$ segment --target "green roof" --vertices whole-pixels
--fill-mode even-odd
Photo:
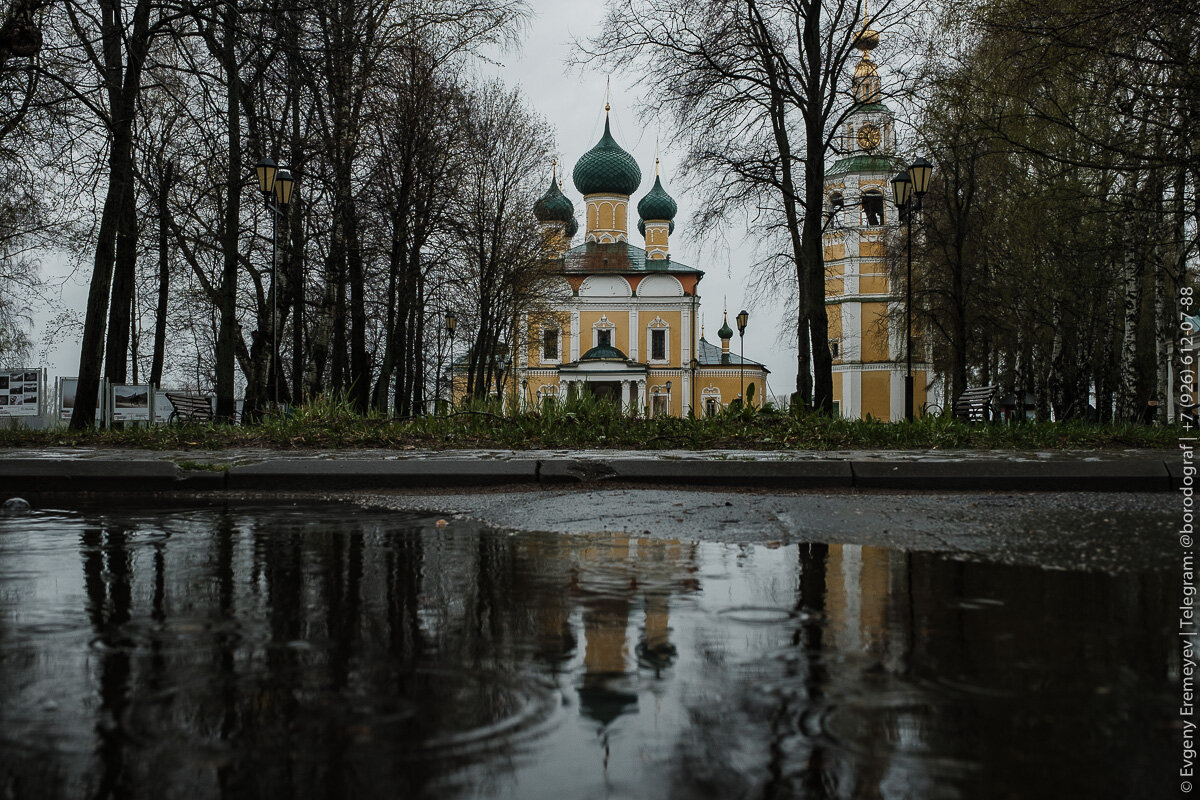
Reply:
[[[648,194],[642,198],[637,207],[638,213],[643,220],[663,220],[672,221],[677,211],[677,203],[665,190],[662,185],[660,176],[656,176],[655,184]]]
[[[586,361],[610,360],[623,361],[629,360],[624,353],[618,349],[609,345],[602,345],[589,349],[579,358],[579,362]]]
[[[606,117],[604,133],[597,145],[581,157],[574,167],[573,178],[577,190],[584,195],[600,194],[631,195],[637,190],[641,180],[641,172],[633,156],[618,145],[610,132],[609,122]]]
[[[561,191],[556,180],[552,176],[550,186],[542,197],[537,200],[533,207],[533,211],[537,219],[542,222],[558,221],[566,223],[574,220],[574,207],[572,203]]]
[[[759,362],[743,358],[735,353],[723,354],[721,347],[708,342],[705,338],[701,338],[698,343],[697,359],[701,366],[743,365],[762,368],[764,372],[770,372]]]
[[[892,173],[898,169],[899,161],[893,157],[859,154],[839,159],[826,174],[827,178],[854,172],[879,172]]]
[[[565,271],[569,273],[626,272],[652,272],[685,273],[703,275],[703,271],[671,259],[655,260],[649,259],[646,251],[627,242],[600,244],[593,242],[586,242],[567,251],[563,259]]]
[[[868,103],[866,104],[858,105],[853,108],[853,112],[886,112],[890,111],[889,107],[882,103]]]

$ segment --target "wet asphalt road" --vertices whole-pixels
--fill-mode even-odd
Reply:
[[[1169,569],[1178,564],[1179,497],[1174,494],[1124,493],[925,493],[690,491],[683,489],[602,488],[581,489],[409,494],[367,494],[354,498],[366,506],[445,513],[449,525],[457,518],[476,520],[498,527],[527,531],[568,532],[625,532],[675,539],[755,544],[815,542],[867,545],[908,550],[955,553],[969,560],[1038,565],[1048,568],[1115,572]]]

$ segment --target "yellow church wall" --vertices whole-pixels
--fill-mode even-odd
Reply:
[[[668,324],[668,363],[672,366],[679,366],[681,362],[682,332],[682,319],[680,311],[652,311],[641,309],[638,316],[638,362],[648,362],[650,355],[648,325],[657,317],[661,319]],[[622,351],[628,354],[628,349],[621,347]],[[619,312],[626,315],[626,312]]]
[[[624,311],[615,311],[610,309],[599,311],[580,311],[580,323],[579,327],[580,343],[579,352],[580,356],[594,346],[593,327],[604,315],[614,325],[612,340],[612,345],[628,355],[629,349],[628,326],[628,314]]]
[[[864,294],[888,294],[888,280],[886,275],[862,275],[859,281],[859,291]]]
[[[618,230],[627,230],[627,213],[625,204],[619,204],[616,209],[616,223],[615,228]]]
[[[928,402],[928,395],[926,387],[928,380],[927,373],[923,370],[913,370],[914,386],[914,399],[913,403],[915,416],[922,416],[921,408]]]
[[[845,293],[844,282],[843,278],[839,277],[832,279],[826,279],[826,297],[840,297]]]
[[[861,308],[861,326],[860,330],[861,352],[861,362],[879,362],[889,360],[889,353],[887,335],[887,307],[885,303],[862,303]]]
[[[839,244],[824,247],[824,259],[827,261],[841,259],[845,257],[845,244]]]
[[[842,402],[843,388],[842,373],[834,373],[833,378],[833,401],[840,405]]]
[[[886,256],[886,244],[883,242],[864,241],[859,242],[859,256],[865,258],[882,258]]]
[[[703,391],[711,386],[717,388],[720,392],[721,405],[724,407],[741,394],[741,379],[739,374],[728,375],[706,374],[704,370],[698,370],[697,375],[694,402],[697,415],[704,415],[704,402]],[[755,387],[755,393],[753,402],[755,407],[761,407],[764,399],[764,391],[765,381],[763,373],[757,369],[746,369],[745,374],[745,384],[747,388],[753,383]]]
[[[843,339],[842,324],[842,308],[840,304],[833,304],[826,307],[829,336],[830,339]]]
[[[890,371],[865,371],[861,373],[861,404],[863,419],[869,414],[877,419],[886,421],[891,419]]]

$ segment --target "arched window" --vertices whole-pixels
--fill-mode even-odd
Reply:
[[[842,227],[843,222],[844,199],[842,193],[836,192],[830,195],[829,200],[829,213],[830,227],[837,228]]]
[[[884,197],[880,191],[872,189],[862,193],[862,208],[863,224],[867,226],[881,226],[885,224],[884,207]]]

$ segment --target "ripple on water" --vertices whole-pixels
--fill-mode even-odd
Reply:
[[[789,608],[768,606],[736,606],[720,609],[716,613],[724,619],[736,622],[755,625],[765,625],[783,623],[796,619],[807,621],[816,618],[811,612]]]
[[[393,680],[376,674],[382,685],[368,685],[370,678],[355,686],[279,690],[269,675],[252,675],[235,690],[243,697],[237,705],[256,710],[255,750],[271,749],[277,741],[289,741],[291,748],[315,757],[332,747],[345,745],[366,755],[385,749],[389,759],[421,761],[459,759],[522,745],[546,734],[560,719],[561,695],[553,683],[528,673],[421,667]],[[220,724],[195,724],[209,715],[204,688],[191,685],[134,700],[121,720],[122,734],[141,743],[171,748],[173,756],[186,759],[189,749],[209,754],[225,748],[224,740],[197,736],[198,731],[220,730]],[[230,754],[234,758],[254,759],[258,753],[238,751]]]

